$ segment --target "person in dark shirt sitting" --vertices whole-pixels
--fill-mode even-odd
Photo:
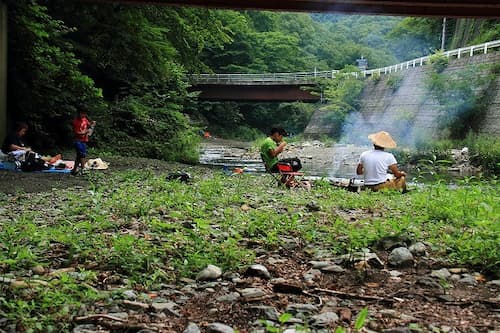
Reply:
[[[26,134],[28,130],[28,125],[24,122],[19,122],[15,124],[14,131],[8,134],[4,141],[1,149],[3,153],[13,156],[16,160],[23,160],[26,152],[31,151],[31,148],[25,145],[23,139]]]

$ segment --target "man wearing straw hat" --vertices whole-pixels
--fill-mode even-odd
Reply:
[[[360,157],[356,172],[359,175],[364,175],[364,186],[374,191],[385,189],[391,189],[400,190],[406,193],[406,183],[405,179],[406,173],[398,169],[396,160],[393,154],[392,154],[383,150],[387,148],[395,148],[397,145],[390,135],[390,134],[384,131],[380,131],[369,135],[368,138],[372,141],[374,148],[373,150],[363,152]],[[391,178],[388,174],[388,170],[391,171],[395,178]]]

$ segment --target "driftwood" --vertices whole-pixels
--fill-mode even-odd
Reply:
[[[126,320],[120,318],[105,314],[95,314],[91,315],[83,316],[79,317],[75,317],[74,321],[78,323],[93,323],[98,322],[98,324],[109,328],[116,329],[128,329],[137,330],[146,329],[153,330],[157,331],[157,328],[151,327],[145,324],[137,323],[132,323]]]
[[[376,296],[361,295],[352,293],[338,291],[334,290],[318,288],[315,288],[314,291],[319,292],[323,292],[338,296],[342,298],[357,299],[359,299],[369,301],[390,302],[391,304],[395,300],[391,298],[387,298]]]

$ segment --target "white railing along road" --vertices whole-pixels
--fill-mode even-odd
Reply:
[[[193,74],[189,75],[189,79],[195,84],[237,84],[241,85],[260,84],[309,84],[313,83],[318,79],[327,79],[335,77],[339,70],[331,70],[329,71],[299,72],[289,73],[236,74]],[[349,73],[356,76],[360,75],[365,76],[369,76],[375,74],[387,74],[404,70],[427,64],[431,56],[429,55],[386,67]],[[485,54],[492,50],[500,47],[500,40],[496,40],[477,45],[471,46],[443,52],[446,57],[455,57],[459,59],[464,56],[473,56],[480,53]]]

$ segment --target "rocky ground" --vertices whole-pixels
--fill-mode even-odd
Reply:
[[[150,291],[139,287],[121,291],[124,301],[118,304],[103,302],[82,306],[71,330],[76,333],[105,332],[221,332],[333,332],[338,325],[352,331],[363,308],[368,308],[368,317],[362,324],[364,332],[498,332],[500,328],[500,302],[498,277],[484,275],[472,269],[461,267],[451,267],[436,257],[426,243],[416,243],[411,248],[405,239],[384,239],[377,247],[346,257],[332,257],[327,250],[325,254],[290,236],[280,248],[271,250],[258,243],[246,244],[258,254],[255,264],[238,272],[221,272],[217,266],[211,266],[199,273],[196,280],[184,279],[173,285],[163,285],[160,290]],[[77,177],[66,174],[17,173],[0,170],[0,191],[3,195],[2,209],[12,209],[16,194],[42,192],[60,188],[85,188],[89,186],[89,176]],[[183,166],[144,159],[105,158],[111,167],[106,172],[146,167],[161,172],[178,169]],[[98,278],[100,290],[117,290],[127,283],[112,271],[100,271]],[[377,211],[338,211],[346,218],[358,219],[363,214],[377,214]],[[6,321],[0,317],[0,332],[16,332],[18,328],[1,324]],[[49,272],[33,272],[37,274],[58,274],[58,270]],[[66,267],[65,272],[79,273]],[[14,283],[3,279],[0,283]]]

